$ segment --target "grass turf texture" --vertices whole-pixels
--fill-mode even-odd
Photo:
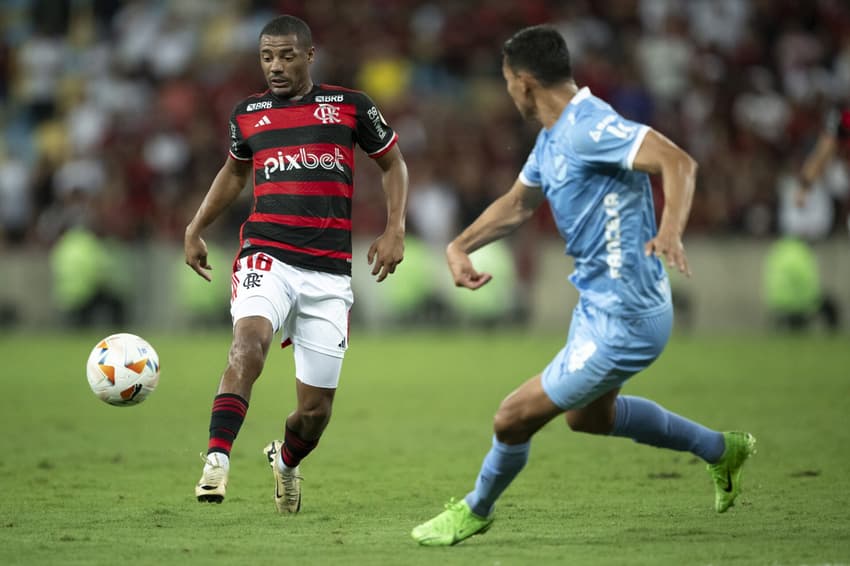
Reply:
[[[0,335],[2,374],[0,457],[0,564],[494,564],[850,564],[848,505],[850,501],[850,427],[850,349],[845,338],[676,338],[656,365],[627,384],[626,393],[650,397],[675,411],[720,429],[743,428],[757,435],[759,454],[746,466],[743,496],[726,515],[714,514],[712,486],[703,464],[687,454],[645,447],[626,440],[571,434],[560,419],[550,424],[535,438],[528,467],[500,500],[493,530],[453,548],[419,548],[409,537],[410,528],[440,511],[447,498],[466,494],[490,443],[491,417],[502,398],[527,377],[540,370],[562,344],[562,336],[500,333],[367,335],[356,333],[345,363],[333,420],[318,449],[304,464],[304,503],[300,516],[278,516],[274,509],[272,476],[260,451],[267,441],[281,435],[282,419],[294,405],[291,351],[273,350],[234,450],[227,499],[223,505],[197,504],[192,491],[202,469],[198,453],[205,449],[210,405],[225,358],[230,336],[146,336],[159,351],[163,372],[158,390],[140,407],[108,407],[90,393],[84,375],[85,358],[100,335],[52,336]]]

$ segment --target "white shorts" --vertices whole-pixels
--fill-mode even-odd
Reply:
[[[282,348],[291,343],[295,346],[296,375],[302,382],[319,387],[337,387],[339,378],[338,369],[335,376],[325,368],[298,367],[325,357],[300,355],[299,349],[305,349],[338,359],[337,368],[341,367],[341,361],[348,347],[349,313],[353,300],[350,276],[315,271],[292,266],[263,253],[257,253],[235,261],[232,278],[231,313],[234,325],[239,319],[258,315],[269,320],[275,332],[282,331],[281,342]]]

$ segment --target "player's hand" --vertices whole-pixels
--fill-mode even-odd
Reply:
[[[211,277],[208,271],[212,270],[212,266],[208,264],[208,251],[205,241],[200,236],[191,234],[187,231],[184,240],[185,263],[192,268],[195,272],[206,280],[211,282]]]
[[[669,267],[679,269],[677,270],[690,278],[691,272],[689,268],[683,244],[680,237],[676,233],[661,229],[656,236],[645,244],[645,256],[654,255],[657,257],[663,256]]]
[[[369,249],[367,257],[368,264],[373,266],[371,274],[377,277],[376,281],[380,283],[390,274],[395,272],[397,266],[403,261],[404,251],[404,232],[399,230],[387,230],[373,242]]]
[[[474,290],[480,288],[492,279],[492,275],[487,273],[479,273],[474,268],[468,254],[457,249],[450,243],[446,250],[447,262],[450,270],[456,287],[465,287]]]

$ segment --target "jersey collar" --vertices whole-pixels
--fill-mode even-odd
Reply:
[[[573,97],[569,102],[568,106],[576,105],[581,102],[592,94],[589,88],[585,86],[580,89]]]
[[[579,103],[590,96],[592,94],[588,87],[582,87],[572,98],[568,104],[565,107],[555,124],[549,129],[544,129],[547,133],[555,130],[561,127],[567,127],[561,124],[565,124],[572,109],[571,107]]]

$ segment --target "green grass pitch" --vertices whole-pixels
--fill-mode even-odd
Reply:
[[[143,405],[120,409],[101,403],[89,391],[84,374],[85,359],[100,335],[0,335],[2,433],[0,437],[0,564],[282,564],[507,565],[511,564],[780,565],[850,564],[850,346],[846,337],[675,337],[658,363],[625,386],[626,393],[650,397],[671,409],[718,429],[743,428],[758,436],[758,453],[745,468],[743,495],[726,515],[714,514],[712,486],[703,465],[689,455],[637,445],[628,440],[571,434],[560,419],[548,425],[534,440],[529,465],[501,499],[492,531],[451,548],[418,548],[409,537],[410,528],[440,511],[446,499],[467,493],[490,442],[492,416],[501,399],[526,378],[540,370],[562,344],[563,335],[498,332],[488,334],[419,332],[373,335],[355,331],[344,369],[333,420],[316,452],[303,463],[303,510],[298,516],[278,516],[273,508],[271,475],[260,449],[281,432],[282,420],[294,405],[292,351],[273,349],[234,450],[227,499],[223,505],[197,504],[192,491],[202,468],[198,454],[205,449],[210,405],[225,359],[230,335],[146,335],[160,353],[163,372],[158,390]]]

